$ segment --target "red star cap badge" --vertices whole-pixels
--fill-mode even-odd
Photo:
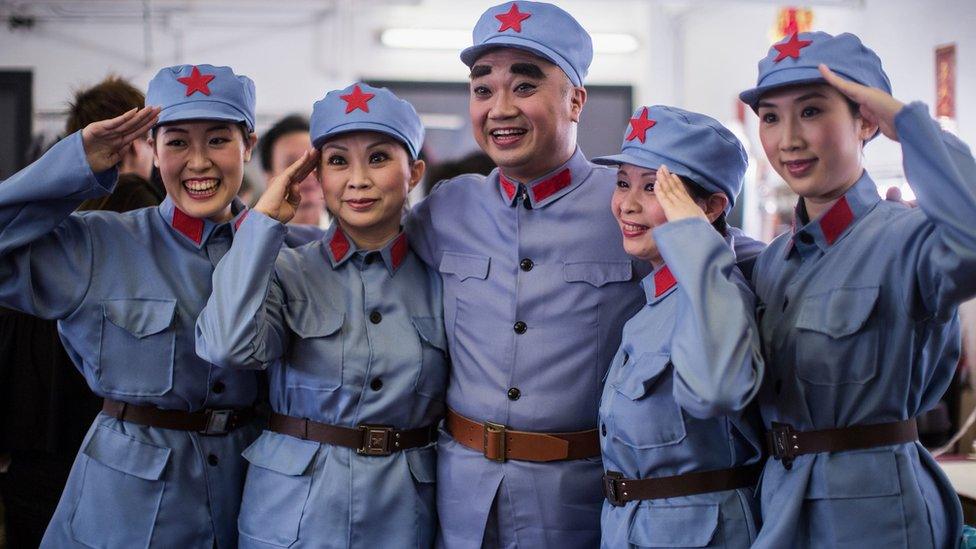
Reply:
[[[208,96],[211,94],[208,85],[216,76],[212,74],[202,74],[199,70],[197,66],[193,66],[190,76],[186,77],[177,78],[178,81],[186,86],[185,96],[189,96],[196,92],[200,92]]]
[[[345,113],[348,114],[357,109],[359,109],[369,114],[368,102],[376,95],[371,93],[364,93],[357,83],[354,87],[352,93],[340,96],[340,98],[347,103]]]
[[[777,63],[786,58],[791,57],[795,59],[799,58],[801,49],[810,45],[813,41],[809,40],[799,40],[796,31],[790,37],[788,41],[780,44],[774,44],[774,48],[779,52],[777,56],[773,61]]]
[[[656,124],[656,121],[648,118],[648,111],[646,107],[644,107],[640,116],[639,117],[630,119],[631,131],[625,140],[630,141],[637,139],[642,143],[645,143],[646,135],[646,131],[651,128]]]
[[[521,34],[522,30],[521,25],[524,20],[529,18],[532,14],[525,12],[520,12],[518,8],[517,4],[513,3],[510,8],[509,11],[504,14],[494,15],[501,23],[497,32],[501,32],[510,29]]]

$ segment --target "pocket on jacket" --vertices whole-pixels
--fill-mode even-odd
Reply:
[[[445,397],[448,375],[448,366],[449,362],[443,317],[412,317],[411,321],[420,338],[421,356],[420,370],[415,383],[415,389],[417,393],[431,399],[443,401]]]
[[[718,529],[719,515],[719,504],[674,506],[641,504],[637,509],[631,523],[628,538],[629,542],[639,547],[708,547]]]
[[[342,313],[309,301],[301,300],[287,301],[284,313],[284,319],[292,333],[286,357],[287,362],[286,367],[290,368],[289,385],[298,388],[326,391],[333,391],[342,385],[343,369],[343,339],[342,328],[345,317]]]
[[[310,492],[312,473],[309,468],[321,446],[317,443],[266,431],[242,453],[243,457],[249,462],[238,523],[241,534],[259,541],[277,546],[288,547],[298,539],[299,527]]]
[[[78,502],[70,523],[72,536],[76,541],[91,547],[148,547],[159,510],[165,485],[163,477],[172,450],[142,441],[100,425],[81,450],[85,463]]]
[[[879,298],[879,287],[844,287],[834,289],[826,293],[805,298],[796,320],[797,336],[796,348],[797,376],[810,384],[831,386],[845,384],[863,384],[874,378],[877,372],[878,350],[880,343],[880,330],[877,322],[870,319]]]
[[[172,389],[176,331],[172,327],[176,312],[176,299],[123,298],[103,300],[100,343],[97,374],[100,388],[110,396],[160,396]]]
[[[471,278],[483,280],[487,278],[490,266],[490,257],[472,254],[467,254],[455,252],[444,252],[438,268],[439,272],[446,274],[453,274],[462,282]]]
[[[610,383],[616,394],[609,411],[615,438],[627,446],[644,449],[676,444],[682,441],[687,434],[682,412],[673,396],[673,370],[670,366],[670,358],[668,354],[644,353],[632,361],[621,365],[616,376]]]
[[[617,282],[627,282],[633,278],[633,270],[631,261],[578,261],[574,262],[565,262],[563,266],[563,273],[565,282],[583,282],[595,287],[601,287],[607,284]]]

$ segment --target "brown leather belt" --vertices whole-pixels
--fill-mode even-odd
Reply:
[[[253,408],[233,409],[204,409],[193,412],[157,408],[152,406],[138,405],[104,398],[102,412],[117,419],[133,423],[174,430],[195,431],[204,435],[224,435],[252,421],[256,417]]]
[[[546,433],[509,430],[506,426],[490,422],[481,423],[470,419],[449,409],[446,420],[446,427],[455,440],[467,447],[480,452],[489,460],[503,462],[509,459],[538,462],[581,459],[600,456],[599,434],[596,429],[572,432],[558,432]]]
[[[669,498],[729,490],[740,488],[755,487],[764,464],[760,463],[726,469],[695,472],[672,476],[640,479],[628,479],[618,472],[608,471],[603,478],[604,495],[611,505],[620,507],[630,501]]]
[[[437,439],[437,423],[426,427],[404,430],[397,430],[389,426],[379,425],[360,425],[354,428],[349,428],[322,423],[307,419],[272,413],[269,421],[268,430],[307,440],[355,449],[358,454],[372,456],[386,456],[398,451],[425,446]]]
[[[796,431],[788,424],[773,422],[771,430],[766,432],[766,447],[771,457],[782,461],[785,468],[790,469],[794,458],[799,455],[818,453],[854,450],[906,443],[918,440],[918,434],[916,420],[912,419],[893,422],[811,431]]]

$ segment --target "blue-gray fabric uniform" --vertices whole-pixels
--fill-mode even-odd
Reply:
[[[965,144],[939,129],[922,103],[912,103],[894,118],[902,148],[906,177],[916,191],[919,208],[913,209],[880,199],[874,182],[866,172],[826,214],[777,238],[757,260],[754,275],[756,293],[764,308],[760,323],[768,372],[759,396],[764,422],[785,422],[802,431],[912,419],[935,405],[950,382],[958,360],[959,330],[955,306],[976,291],[976,164]],[[919,443],[910,443],[863,450],[797,456],[790,471],[773,459],[767,463],[761,485],[764,524],[755,547],[908,547],[955,547],[958,543],[962,518],[957,496],[934,460]]]
[[[617,347],[623,322],[639,309],[644,298],[637,282],[649,270],[646,265],[636,266],[622,248],[620,233],[609,207],[616,171],[592,165],[578,149],[567,163],[546,176],[521,186],[494,171],[487,176],[465,175],[442,183],[412,211],[407,224],[412,245],[421,258],[440,272],[444,282],[444,315],[453,366],[446,400],[451,408],[470,419],[505,424],[511,429],[544,432],[595,429],[603,376]],[[449,547],[481,547],[488,515],[497,494],[498,522],[508,525],[499,534],[522,547],[593,547],[598,545],[602,471],[600,458],[542,463],[521,461],[493,462],[442,433],[438,446],[438,504],[442,542]],[[512,326],[524,321],[526,328],[520,335]]]
[[[666,264],[641,281],[647,304],[624,325],[621,344],[608,373],[600,409],[601,446],[605,468],[632,480],[722,469],[757,463],[762,455],[757,410],[748,404],[759,389],[762,373],[758,331],[754,318],[754,295],[737,267],[731,247],[708,222],[695,218],[668,223],[654,229],[653,236]],[[601,546],[608,548],[637,547],[749,547],[757,534],[758,504],[750,488],[670,498],[628,502],[621,508],[603,503]]]
[[[215,290],[198,322],[197,342],[199,355],[228,368],[268,369],[271,405],[275,412],[334,425],[382,424],[405,430],[430,425],[443,415],[447,368],[439,276],[429,271],[410,250],[403,233],[378,251],[359,250],[334,223],[323,239],[295,249],[281,249],[287,227],[254,210],[240,226],[240,237],[214,273]],[[397,452],[384,457],[358,455],[355,450],[266,431],[243,454],[250,463],[239,522],[241,547],[431,547],[436,529],[434,490],[436,454],[433,446]]]
[[[254,373],[225,371],[199,359],[194,352],[193,325],[210,292],[210,279],[214,266],[231,244],[235,221],[218,224],[189,217],[175,208],[168,198],[160,206],[126,213],[92,212],[81,215],[70,214],[83,200],[110,193],[118,176],[114,169],[94,175],[88,165],[79,131],[63,140],[41,158],[0,185],[0,303],[43,318],[58,319],[64,347],[96,394],[130,403],[190,411],[206,408],[239,408],[253,405],[257,391]],[[236,522],[245,468],[240,452],[258,435],[254,427],[246,427],[219,437],[126,423],[100,413],[86,436],[42,545],[46,547],[236,547]]]

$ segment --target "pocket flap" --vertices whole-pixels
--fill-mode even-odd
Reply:
[[[635,513],[630,528],[628,539],[630,543],[642,547],[705,547],[709,545],[718,526],[719,510],[718,504],[705,505],[674,506],[652,505],[640,505]]]
[[[284,318],[291,330],[303,339],[329,336],[338,331],[342,326],[344,319],[344,314],[327,307],[317,306],[305,300],[295,300],[287,302]]]
[[[439,317],[411,317],[412,322],[422,339],[432,346],[445,352],[447,351],[446,335],[443,323],[443,318]]]
[[[176,299],[110,299],[102,301],[103,315],[113,324],[125,330],[137,338],[143,338],[160,332],[168,328],[171,324],[175,315]]]
[[[835,338],[839,338],[855,333],[863,326],[873,311],[879,295],[879,287],[847,287],[837,288],[827,293],[806,298],[795,322],[798,328],[823,333]]]
[[[416,481],[422,483],[431,483],[435,482],[436,476],[436,451],[434,447],[430,446],[406,452],[406,457],[409,469]]]
[[[319,448],[319,444],[313,441],[309,441],[274,432],[264,431],[261,436],[241,454],[250,464],[274,471],[289,476],[299,476],[305,473]]]
[[[620,377],[610,384],[621,394],[633,400],[637,400],[644,397],[657,379],[670,363],[670,355],[658,353],[643,353],[628,366],[622,366],[623,370]]]
[[[469,278],[486,279],[488,275],[490,263],[490,257],[484,256],[451,252],[445,252],[440,263],[439,269],[440,273],[453,274],[462,280]]]
[[[82,450],[85,455],[112,469],[143,479],[152,481],[160,479],[167,464],[171,450],[145,442],[106,427],[98,426]]]
[[[631,261],[610,261],[594,262],[570,262],[564,263],[563,272],[565,282],[584,282],[596,287],[600,287],[613,282],[625,282],[631,280],[633,275]]]
[[[820,454],[816,458],[806,494],[806,499],[839,499],[893,496],[901,493],[898,468],[895,453],[888,448],[841,452],[830,454]]]

